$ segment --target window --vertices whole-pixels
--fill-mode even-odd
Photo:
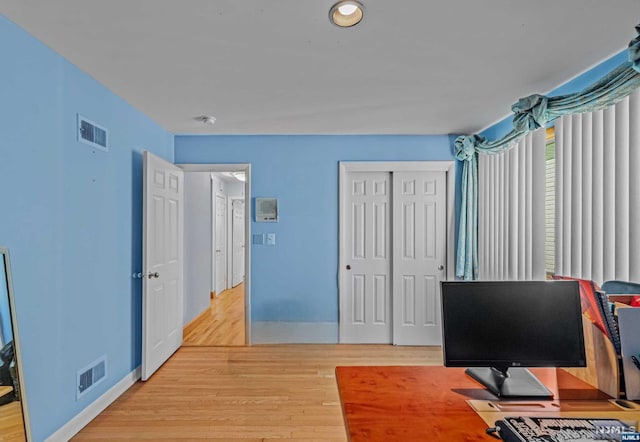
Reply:
[[[496,155],[480,154],[478,166],[478,227],[480,279],[542,279],[554,274],[592,280],[599,284],[609,280],[640,281],[640,88],[628,97],[603,110],[563,116],[555,121],[554,128],[540,129],[522,138],[513,148]]]
[[[545,271],[548,280],[555,274],[555,224],[556,220],[555,205],[555,127],[546,128],[545,165]]]
[[[594,280],[598,284],[610,280],[640,281],[640,89],[628,97],[604,110],[564,116],[555,121],[556,155],[556,274]]]
[[[545,278],[545,153],[546,139],[544,130],[538,130],[524,136],[514,147],[498,154],[480,154],[478,158],[478,220],[479,262],[480,280],[539,280]]]

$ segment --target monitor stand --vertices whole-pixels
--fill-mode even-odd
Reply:
[[[465,370],[466,374],[484,386],[490,391],[500,398],[520,398],[553,399],[553,393],[536,378],[528,369],[524,368],[514,367],[502,369],[491,367],[476,367]]]

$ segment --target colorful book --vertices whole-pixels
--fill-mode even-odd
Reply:
[[[607,327],[601,310],[596,292],[599,289],[592,280],[574,278],[565,276],[553,276],[553,280],[573,280],[578,281],[580,293],[582,312],[592,323],[606,335],[608,335]]]
[[[621,355],[621,348],[620,337],[617,324],[606,293],[602,291],[596,291],[598,305],[605,323],[607,334],[615,349],[617,355]]]

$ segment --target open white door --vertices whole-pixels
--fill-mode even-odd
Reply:
[[[183,295],[182,291],[183,241],[183,171],[174,165],[145,151],[143,157],[144,190],[143,195],[143,307],[142,338],[142,380],[147,380],[182,344]]]
[[[216,195],[215,210],[215,290],[217,296],[228,288],[227,281],[227,276],[226,231],[227,205],[225,196]]]
[[[233,219],[232,224],[232,248],[233,252],[232,269],[232,286],[234,287],[244,281],[244,254],[245,250],[244,229],[244,200],[238,199],[234,199],[232,202],[232,215]]]

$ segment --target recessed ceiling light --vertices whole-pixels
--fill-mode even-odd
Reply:
[[[361,3],[351,0],[343,0],[333,5],[329,14],[331,22],[340,27],[350,27],[359,23],[363,17],[363,7]]]
[[[203,115],[195,118],[197,120],[206,124],[210,125],[214,125],[216,121],[216,118],[212,116]]]
[[[353,14],[358,8],[356,5],[350,4],[344,4],[338,7],[338,9],[339,13],[346,16]]]

